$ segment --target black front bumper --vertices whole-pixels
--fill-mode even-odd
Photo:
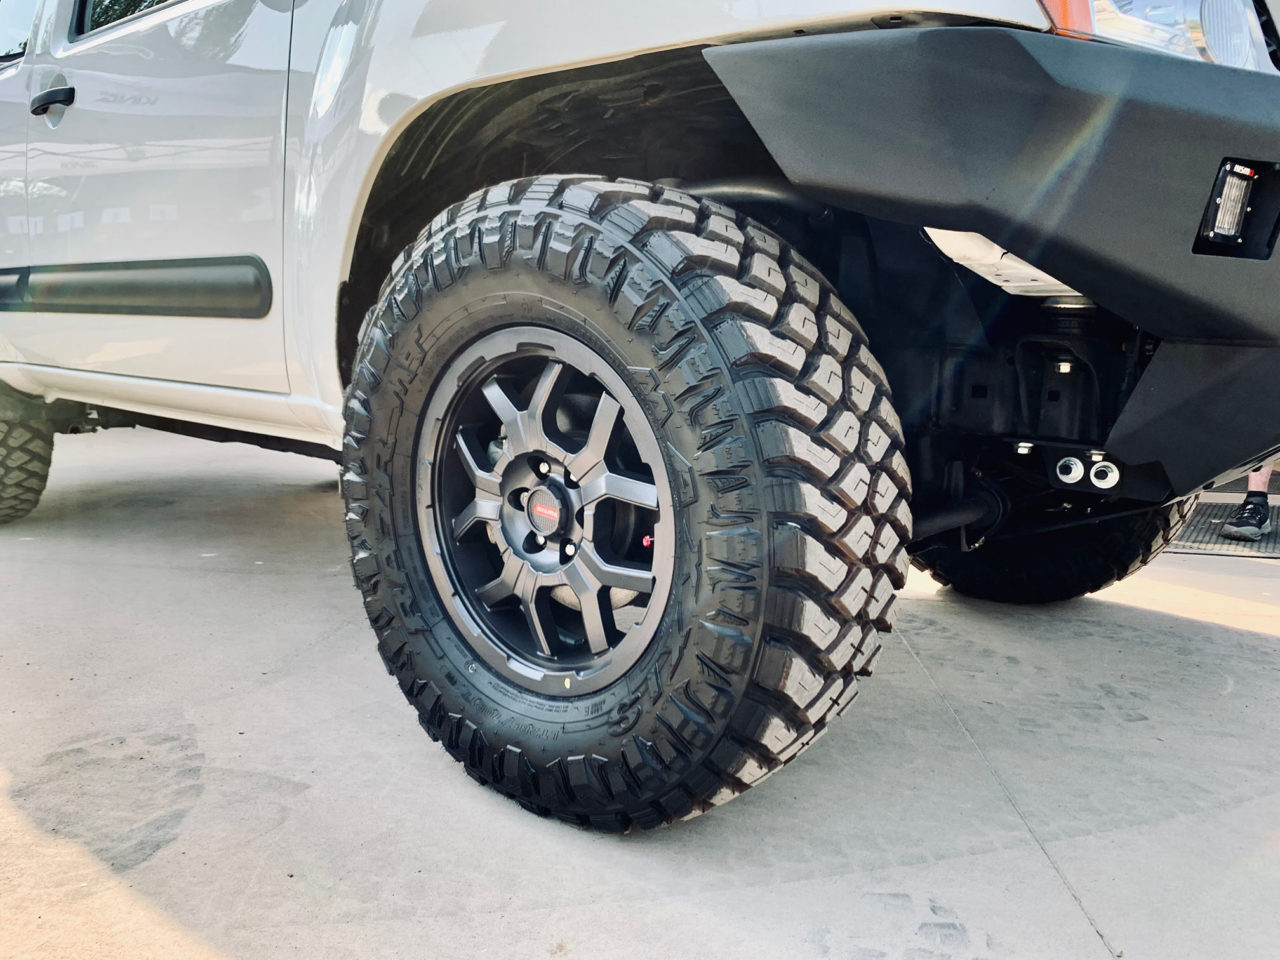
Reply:
[[[883,219],[980,233],[1164,341],[1109,438],[1107,450],[1126,463],[1161,462],[1177,494],[1188,493],[1280,447],[1280,257],[1241,259],[1192,253],[1210,191],[1224,157],[1280,162],[1280,76],[1229,69],[1110,45],[1009,29],[954,27],[832,34],[707,49],[707,58],[788,178],[802,189],[837,205]]]

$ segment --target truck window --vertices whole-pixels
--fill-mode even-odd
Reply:
[[[86,33],[103,27],[166,2],[168,0],[86,0],[82,21],[82,30]]]
[[[37,0],[0,0],[0,64],[20,59],[24,55],[32,27]]]

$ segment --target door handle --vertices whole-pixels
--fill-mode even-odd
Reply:
[[[33,116],[44,116],[55,105],[71,106],[75,99],[75,88],[71,86],[63,86],[48,89],[36,95],[30,102],[30,111]]]

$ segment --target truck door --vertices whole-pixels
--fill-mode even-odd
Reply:
[[[27,261],[27,243],[25,173],[26,122],[29,96],[27,88],[29,70],[24,69],[25,53],[31,33],[37,0],[0,0],[0,269],[25,266]],[[4,278],[0,274],[0,302],[5,298]]]
[[[3,314],[4,333],[27,362],[98,372],[284,393],[288,391],[281,302],[283,134],[292,9],[288,0],[46,0],[27,59],[31,74],[27,145],[27,218],[30,272],[23,312]]]

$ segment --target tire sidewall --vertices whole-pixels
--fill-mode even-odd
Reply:
[[[716,601],[698,571],[700,522],[693,509],[702,498],[698,478],[688,465],[698,454],[699,432],[686,418],[671,415],[674,406],[654,374],[656,349],[652,334],[627,329],[599,287],[570,284],[516,259],[504,267],[466,273],[443,292],[427,292],[412,335],[399,337],[401,355],[391,357],[396,369],[405,371],[396,388],[398,404],[381,403],[373,413],[374,436],[386,437],[395,452],[386,466],[390,483],[391,540],[425,627],[406,636],[416,674],[433,679],[454,709],[482,727],[487,739],[517,746],[536,763],[546,763],[557,757],[606,752],[627,732],[647,733],[654,723],[664,688],[688,680],[690,625],[715,613]],[[426,563],[415,505],[422,461],[423,416],[434,390],[450,389],[440,381],[456,356],[482,337],[507,326],[543,326],[570,335],[601,355],[636,397],[659,442],[672,492],[678,543],[672,547],[673,573],[668,598],[654,639],[623,677],[604,689],[581,696],[547,696],[519,687],[489,668],[469,645],[488,641],[464,638],[444,607],[446,602]]]

